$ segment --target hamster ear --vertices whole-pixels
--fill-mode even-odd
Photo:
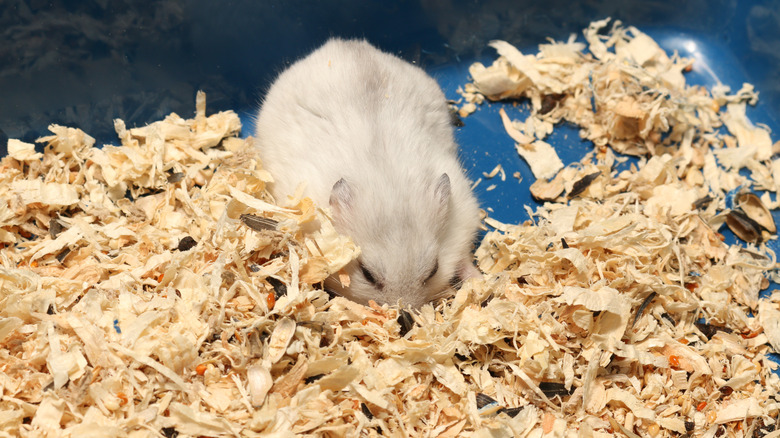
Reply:
[[[443,173],[438,179],[434,188],[434,198],[436,202],[439,207],[439,211],[446,211],[448,207],[450,198],[451,191],[450,180],[447,174]]]
[[[339,220],[345,216],[351,208],[353,200],[353,194],[352,189],[348,182],[343,177],[333,185],[329,200],[329,204],[334,214],[334,219]]]

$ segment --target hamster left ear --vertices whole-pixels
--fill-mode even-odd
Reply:
[[[333,186],[329,200],[329,204],[334,214],[334,219],[341,220],[346,215],[351,208],[353,200],[353,192],[351,187],[347,181],[343,178],[340,178]]]
[[[441,211],[446,211],[449,204],[450,197],[451,191],[450,180],[447,174],[443,173],[438,179],[435,186],[434,191],[434,199],[438,204]]]

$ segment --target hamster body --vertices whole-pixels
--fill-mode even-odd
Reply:
[[[359,40],[332,39],[282,72],[268,91],[256,118],[255,137],[264,166],[275,178],[269,189],[281,204],[303,183],[304,193],[321,206],[330,205],[336,230],[352,237],[361,250],[360,257],[345,268],[350,277],[350,285],[345,289],[335,277],[326,281],[326,287],[354,301],[409,305],[416,307],[450,293],[449,284],[479,274],[472,262],[471,248],[479,225],[479,207],[458,159],[446,99],[438,84],[421,69]]]

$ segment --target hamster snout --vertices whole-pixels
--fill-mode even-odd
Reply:
[[[422,70],[363,41],[332,39],[282,72],[270,88],[257,115],[255,132],[261,160],[275,179],[269,188],[279,202],[283,202],[304,183],[304,194],[322,206],[329,205],[336,229],[352,237],[361,250],[361,256],[345,268],[350,277],[350,286],[345,288],[335,277],[326,281],[327,288],[363,304],[371,300],[383,303],[418,306],[451,293],[450,284],[479,274],[472,262],[471,247],[479,225],[479,207],[459,161],[445,97],[437,83]]]

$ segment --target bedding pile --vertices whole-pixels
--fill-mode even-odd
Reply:
[[[194,119],[173,115],[144,127],[128,129],[120,119],[114,123],[121,145],[96,147],[94,139],[79,129],[52,125],[42,154],[32,145],[12,139],[0,164],[0,428],[2,436],[449,436],[498,437],[777,436],[780,382],[771,353],[780,350],[780,291],[758,298],[777,276],[775,255],[765,242],[775,238],[769,210],[775,207],[780,168],[767,130],[746,120],[744,108],[758,97],[748,84],[732,95],[724,85],[711,90],[685,85],[683,73],[693,62],[668,55],[641,31],[602,21],[585,30],[586,45],[573,39],[541,45],[538,55],[524,55],[506,43],[493,43],[501,56],[492,66],[472,66],[473,83],[463,87],[465,115],[486,99],[528,98],[533,114],[521,122],[502,114],[502,121],[538,179],[530,189],[542,203],[523,224],[505,224],[485,217],[487,232],[475,255],[483,277],[466,281],[449,299],[411,311],[392,306],[362,305],[329,294],[320,285],[331,274],[348,281],[341,269],[361,252],[350,239],[335,232],[327,211],[306,198],[272,199],[264,188],[272,180],[232,111],[207,115],[205,94],[197,95]],[[543,140],[563,120],[577,124],[596,147],[577,164],[536,159],[555,150]],[[752,243],[727,246],[718,230],[741,220]],[[638,164],[616,171],[623,158],[614,152],[643,155]],[[736,171],[750,169],[750,179]]]

